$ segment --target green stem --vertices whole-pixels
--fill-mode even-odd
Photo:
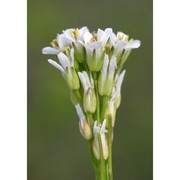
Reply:
[[[103,150],[101,138],[100,133],[100,131],[97,135],[99,147],[100,155],[100,180],[106,180],[106,171],[105,162],[103,154]]]
[[[87,112],[87,116],[89,121],[90,127],[93,133],[93,127],[94,123],[93,119],[92,114]]]
[[[97,118],[96,116],[98,124],[100,125],[101,124],[100,115],[100,102],[99,98],[98,85],[98,73],[97,72],[93,72],[93,76],[95,85],[96,101],[96,112]]]
[[[96,103],[97,107],[96,105],[97,120],[98,124],[102,123],[101,122],[100,115],[100,104],[98,90],[98,84],[96,79],[95,81],[95,85],[96,99]]]
[[[112,119],[110,116],[108,119],[108,155],[109,153],[108,158],[108,168],[109,180],[113,180],[113,176],[112,165],[112,129],[113,131],[112,126]]]
[[[88,141],[88,145],[91,158],[91,159],[93,166],[95,172],[96,180],[99,180],[98,174],[99,176],[98,166],[98,162],[94,155],[93,148],[93,139],[92,139]]]
[[[106,107],[108,97],[107,96],[103,96],[102,100],[102,104],[101,115],[101,121],[105,120],[104,119],[104,118]]]

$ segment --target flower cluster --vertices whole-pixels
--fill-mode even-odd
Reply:
[[[51,46],[43,48],[42,53],[44,54],[55,55],[59,62],[49,59],[48,62],[60,71],[70,89],[71,100],[75,107],[80,120],[79,123],[79,128],[82,135],[85,139],[92,142],[94,155],[98,161],[102,153],[105,160],[108,158],[108,136],[112,137],[113,129],[115,122],[116,109],[120,106],[121,100],[121,86],[124,78],[125,70],[122,71],[123,66],[127,59],[132,49],[140,47],[140,41],[138,40],[129,39],[129,36],[121,32],[114,33],[112,29],[108,28],[104,30],[98,29],[97,32],[90,33],[87,27],[83,27],[80,29],[68,29],[57,35],[56,39],[51,42]]]

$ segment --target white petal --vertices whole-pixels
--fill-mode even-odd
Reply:
[[[109,102],[109,105],[108,103],[111,115],[113,115],[114,109],[114,103],[117,97],[118,93],[117,91],[116,91],[113,96]]]
[[[125,41],[128,37],[128,35],[126,35],[126,34],[122,32],[118,32],[117,35],[118,38],[119,36],[121,40]]]
[[[113,77],[114,75],[115,70],[117,66],[116,59],[117,58],[113,55],[110,62],[109,66],[109,70],[108,74],[109,72],[109,77]]]
[[[90,71],[90,79],[89,77],[91,85],[94,87],[94,80],[92,76],[92,73]]]
[[[88,77],[87,73],[84,71],[83,73],[79,72],[78,71],[78,75],[83,86],[84,92],[86,92],[90,86],[89,79],[87,79]]]
[[[107,41],[110,36],[102,30],[100,29],[98,29],[97,33],[97,37],[100,42],[102,42],[102,46],[104,46],[105,45]]]
[[[90,64],[93,56],[93,50],[88,44],[84,44],[84,45],[86,52],[86,53],[87,60]]]
[[[67,47],[68,43],[69,45],[71,41],[67,38],[66,38],[64,34],[59,35],[58,33],[57,38],[58,44],[60,48],[60,49],[64,49],[66,45]]]
[[[89,43],[92,37],[93,37],[91,33],[87,32],[85,32],[83,37],[84,39],[84,41],[87,45],[88,41]]]
[[[90,32],[89,31],[87,27],[82,27],[79,31],[80,35],[79,33],[79,37],[78,40],[83,40],[83,36],[86,32]]]
[[[91,87],[91,86],[90,82],[89,77],[86,71],[83,71],[83,74],[86,80],[86,84],[88,88]]]
[[[102,145],[103,151],[103,156],[105,160],[108,158],[108,147],[106,138],[104,134],[102,135],[101,136]]]
[[[59,53],[58,56],[59,61],[62,66],[64,69],[65,71],[66,69],[66,67],[70,67],[70,61],[68,57],[63,53]]]
[[[117,82],[117,87],[119,90],[120,92],[121,90],[121,86],[123,82],[126,71],[127,70],[123,70],[121,74],[120,74],[118,79]]]
[[[102,46],[102,42],[94,42],[91,44],[91,48],[94,49],[101,48]]]
[[[101,133],[103,133],[107,132],[106,127],[106,119],[104,119],[101,127]]]
[[[124,47],[127,43],[123,42],[125,41],[119,40],[118,40],[114,47],[118,49],[123,49]]]
[[[46,47],[42,49],[42,54],[48,54],[57,55],[59,52],[60,51],[56,49],[51,47]]]
[[[106,30],[105,28],[105,32],[110,38],[110,47],[114,46],[115,43],[118,39],[114,33],[113,32],[111,28],[107,28]]]
[[[57,62],[50,59],[48,59],[48,62],[56,68],[61,71],[64,76],[65,72],[63,68],[62,68],[60,64],[57,63]]]
[[[72,37],[71,32],[75,30],[76,29],[71,29],[73,28],[69,29],[68,29],[64,31],[63,32],[66,38],[73,42],[75,42],[74,38]]]
[[[141,43],[139,40],[133,40],[133,41],[127,44],[124,49],[126,50],[138,48],[140,47]]]
[[[103,66],[102,71],[102,85],[104,86],[105,81],[107,73],[108,63],[109,63],[109,59],[107,54],[105,54]]]
[[[93,49],[90,47],[91,46],[80,41],[78,42],[83,45],[85,47],[86,53],[87,61],[91,61],[93,54]]]
[[[97,136],[97,132],[101,131],[100,130],[100,128],[97,124],[97,120],[96,122],[95,120],[93,128],[93,132],[95,137]]]
[[[85,116],[80,105],[81,104],[76,104],[78,105],[75,105],[76,110],[81,123],[82,130],[83,128],[84,130],[84,123],[83,122],[85,118]]]
[[[112,28],[106,28],[105,31],[106,33],[110,34],[114,33],[113,32]]]

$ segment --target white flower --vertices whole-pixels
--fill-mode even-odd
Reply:
[[[105,133],[109,132],[106,129],[106,120],[105,118],[102,124],[102,126],[99,126],[97,123],[97,121],[94,122],[94,126],[93,130],[94,136],[93,148],[94,152],[95,155],[98,160],[100,159],[100,151],[98,137],[98,132],[100,135],[102,145],[103,155],[103,156],[105,160],[108,158],[108,147],[106,138]]]
[[[49,46],[42,49],[42,53],[45,54],[53,55],[57,55],[61,52],[68,46],[69,46],[71,42],[70,41],[70,40],[66,38],[64,34],[58,34],[57,37],[57,39],[52,41],[52,43],[51,43],[53,47],[49,47]]]
[[[142,43],[138,40],[128,40],[129,38],[130,37],[122,32],[118,32],[117,35],[117,36],[119,40],[124,42],[126,44],[123,45],[125,50],[128,50],[138,48],[141,44]]]
[[[87,27],[83,27],[80,29],[73,29],[73,28],[65,30],[65,31],[62,32],[65,34],[63,34],[67,40],[67,41],[71,41],[70,42],[74,48],[75,49],[75,53],[76,59],[79,61],[77,62],[83,63],[81,62],[85,61],[85,52],[84,52],[85,50],[83,44],[82,46],[83,37],[86,32],[90,32],[89,31]]]
[[[87,32],[89,32],[88,28],[87,27],[83,27],[79,29],[77,28],[78,29],[71,28],[64,31],[63,32],[66,38],[70,40],[72,42],[76,42],[74,41],[81,40],[82,42],[84,34]]]
[[[87,73],[88,72],[83,71],[82,73],[80,72],[78,72],[79,77],[81,82],[83,86],[84,92],[83,103],[85,112],[89,112],[94,113],[96,109],[96,98],[94,88],[94,81],[91,74],[90,73],[90,78]]]
[[[82,43],[86,50],[86,57],[87,63],[91,71],[99,71],[101,68],[103,63],[104,53],[105,55],[104,47],[107,42],[107,41],[109,37],[103,30],[99,29],[98,28],[97,34],[92,35],[91,33],[87,32],[84,35],[84,44],[82,41]]]

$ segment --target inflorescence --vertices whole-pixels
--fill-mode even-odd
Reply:
[[[101,150],[105,161],[108,157],[108,133],[111,139],[113,139],[113,129],[115,122],[116,111],[121,102],[121,87],[125,74],[125,70],[122,70],[123,66],[127,59],[132,49],[138,48],[141,44],[139,40],[129,39],[129,36],[121,32],[114,33],[110,27],[104,30],[98,29],[97,32],[90,33],[87,27],[83,27],[80,29],[68,29],[57,35],[56,39],[51,42],[51,47],[45,47],[42,51],[43,54],[55,55],[57,62],[48,58],[48,62],[60,71],[68,86],[69,86],[71,99],[76,109],[79,119],[79,128],[82,135],[85,139],[92,142],[92,149],[97,160],[101,159]]]

